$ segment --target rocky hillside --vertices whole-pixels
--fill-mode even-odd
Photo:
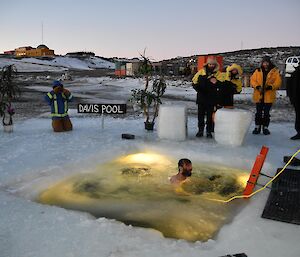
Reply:
[[[269,48],[249,49],[242,50],[229,52],[217,53],[210,53],[210,55],[222,55],[224,58],[224,67],[225,67],[233,63],[237,63],[243,66],[244,72],[249,73],[253,71],[260,63],[263,56],[267,55],[271,57],[275,65],[282,71],[284,70],[285,64],[286,59],[290,56],[300,56],[300,46],[292,46],[290,47],[273,47]],[[196,62],[199,55],[184,57],[179,57],[167,60],[163,62],[174,64],[176,63],[181,64],[187,63],[192,60]]]
[[[260,63],[263,56],[267,55],[271,57],[275,65],[279,67],[280,70],[284,71],[285,63],[286,59],[290,56],[300,56],[300,47],[286,47],[266,48],[254,49],[235,51],[234,52],[220,53],[224,58],[224,67],[234,62],[238,63],[243,65],[245,72],[252,72]]]

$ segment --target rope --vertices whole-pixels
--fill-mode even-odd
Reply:
[[[280,175],[287,167],[291,162],[293,158],[299,154],[300,153],[300,149],[298,150],[297,150],[285,165],[274,177],[261,188],[248,195],[240,195],[234,196],[226,200],[217,199],[213,199],[207,198],[208,200],[220,202],[224,203],[228,203],[236,199],[246,198],[250,198],[256,194],[262,191],[268,187],[276,178],[280,176]]]

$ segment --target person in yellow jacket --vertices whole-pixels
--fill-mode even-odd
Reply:
[[[214,129],[213,116],[214,112],[216,111],[216,107],[218,102],[218,91],[220,90],[222,78],[222,75],[219,71],[219,65],[215,58],[209,57],[204,65],[203,69],[199,70],[195,75],[192,80],[193,84],[193,88],[197,91],[197,98],[196,102],[198,106],[198,126],[199,130],[195,137],[203,137],[203,133],[205,125],[204,121],[206,116],[206,132],[207,138],[212,138],[212,133]]]
[[[253,100],[256,104],[255,124],[255,128],[252,133],[255,134],[260,134],[262,129],[264,135],[269,135],[270,133],[268,128],[270,121],[270,112],[272,105],[276,99],[276,91],[280,88],[282,81],[279,71],[272,62],[269,56],[267,56],[262,59],[261,67],[256,69],[252,75],[250,79],[250,84],[254,89],[253,96]]]
[[[242,77],[243,71],[240,65],[233,63],[233,64],[227,67],[226,69],[226,73],[225,80],[230,81],[235,85],[236,89],[236,93],[240,93],[242,90]]]
[[[226,73],[223,73],[224,79],[223,85],[220,90],[219,99],[219,105],[224,107],[227,108],[232,108],[234,104],[233,98],[234,94],[239,94],[242,90],[242,73],[243,73],[242,69],[240,65],[234,63],[226,68]]]

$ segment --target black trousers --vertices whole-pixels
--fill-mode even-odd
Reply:
[[[213,132],[214,128],[213,118],[214,108],[215,110],[214,106],[206,105],[202,104],[198,104],[198,125],[199,131],[204,131],[205,123],[205,117],[206,119],[206,131],[209,133]]]
[[[295,105],[294,106],[296,115],[295,124],[295,129],[299,135],[300,133],[300,103]]]
[[[270,122],[270,112],[272,105],[272,103],[257,103],[256,106],[255,123],[256,125],[260,125],[268,127]]]

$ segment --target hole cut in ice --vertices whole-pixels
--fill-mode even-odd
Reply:
[[[226,199],[237,194],[241,194],[246,184],[248,174],[237,169],[209,164],[193,162],[193,175],[181,186],[180,190],[169,183],[169,177],[177,173],[177,160],[156,153],[137,153],[121,157],[98,166],[93,173],[75,175],[60,182],[40,193],[37,201],[44,204],[54,205],[69,209],[88,212],[96,217],[104,217],[118,220],[128,225],[150,228],[160,231],[166,237],[184,239],[190,241],[205,241],[215,237],[222,225],[231,221],[242,202],[226,204],[208,200],[209,198]]]

